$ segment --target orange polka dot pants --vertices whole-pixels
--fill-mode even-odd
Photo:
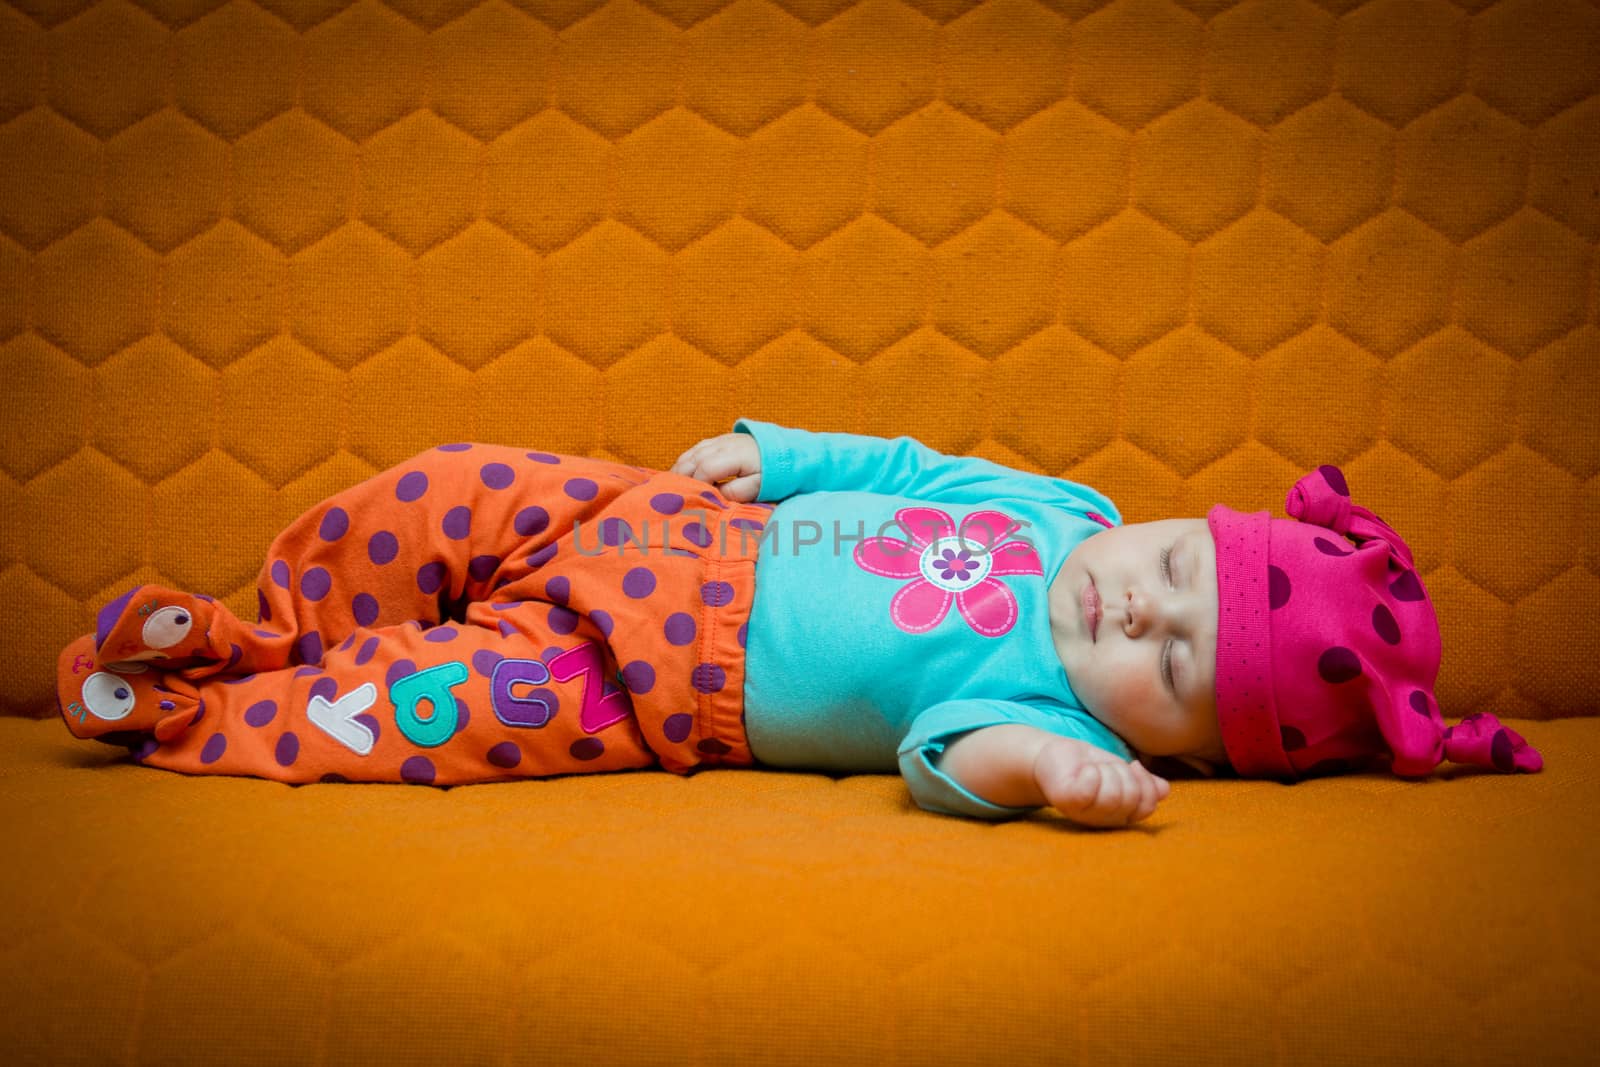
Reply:
[[[288,782],[387,781],[446,785],[660,765],[672,771],[753,762],[743,728],[744,643],[753,594],[756,547],[771,506],[734,503],[703,482],[630,465],[495,446],[462,444],[436,448],[329,499],[299,518],[274,541],[258,581],[259,620],[246,624],[216,600],[152,585],[138,587],[100,610],[96,631],[69,646],[59,659],[58,692],[62,714],[74,735],[126,745],[141,763],[186,773],[257,776]]]

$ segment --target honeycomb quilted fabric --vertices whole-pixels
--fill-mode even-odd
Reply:
[[[1596,1036],[1595,763],[1600,751],[1600,214],[1600,0],[4,0],[0,5],[0,695],[1,846],[0,977],[8,1062],[519,1062],[1046,1062],[1171,1058],[1210,1062],[1575,1061]],[[214,594],[248,613],[262,551],[282,524],[323,497],[440,441],[475,439],[660,465],[741,415],[815,429],[897,435],[1096,485],[1134,522],[1229,505],[1275,512],[1296,475],[1327,461],[1412,544],[1445,631],[1439,700],[1450,717],[1493,710],[1545,753],[1545,775],[1510,779],[1459,773],[1417,788],[1367,777],[1305,785],[1183,783],[1144,833],[1077,836],[1046,817],[994,828],[913,812],[897,778],[714,773],[679,782],[658,774],[436,791],[188,779],[114,763],[49,720],[54,656],[106,600],[145,580]]]

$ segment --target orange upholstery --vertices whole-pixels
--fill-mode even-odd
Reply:
[[[1011,1063],[1175,1056],[1232,1063],[1443,1057],[1462,1062],[1574,1060],[1592,1040],[1600,945],[1592,903],[1600,717],[1600,78],[1597,0],[386,0],[11,0],[0,8],[0,608],[0,791],[8,873],[0,882],[0,1044],[15,1062],[336,1062],[344,1059]],[[461,789],[312,786],[163,774],[72,739],[54,715],[53,658],[106,600],[145,580],[213,594],[246,614],[262,552],[281,525],[316,501],[434,443],[471,438],[660,465],[741,414],[805,427],[895,435],[1095,484],[1134,522],[1228,504],[1277,513],[1295,475],[1326,461],[1410,541],[1438,608],[1446,644],[1438,695],[1449,718],[1493,710],[1545,753],[1545,773],[1511,778],[1447,770],[1423,785],[1366,776],[1304,784],[1181,783],[1142,832],[1079,834],[1047,816],[993,827],[913,811],[898,779],[717,771],[682,780],[660,772]]]

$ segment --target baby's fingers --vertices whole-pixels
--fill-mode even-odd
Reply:
[[[1069,783],[1066,793],[1056,806],[1070,819],[1084,825],[1099,827],[1112,827],[1129,825],[1149,817],[1159,803],[1170,791],[1170,786],[1137,764],[1098,761],[1084,764]]]

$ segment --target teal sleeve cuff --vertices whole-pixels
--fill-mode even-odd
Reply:
[[[992,725],[1019,723],[1092,744],[1125,760],[1132,759],[1132,752],[1118,736],[1080,709],[1066,708],[1056,709],[990,699],[970,699],[945,702],[926,709],[917,716],[898,750],[899,767],[916,804],[930,811],[995,820],[1015,818],[1037,809],[996,805],[970,792],[938,766],[938,755],[963,734]]]
[[[761,502],[780,501],[794,494],[796,483],[796,476],[794,452],[784,439],[785,429],[775,424],[740,418],[734,424],[734,432],[748,434],[755,439],[761,455],[761,480],[757,500]]]

